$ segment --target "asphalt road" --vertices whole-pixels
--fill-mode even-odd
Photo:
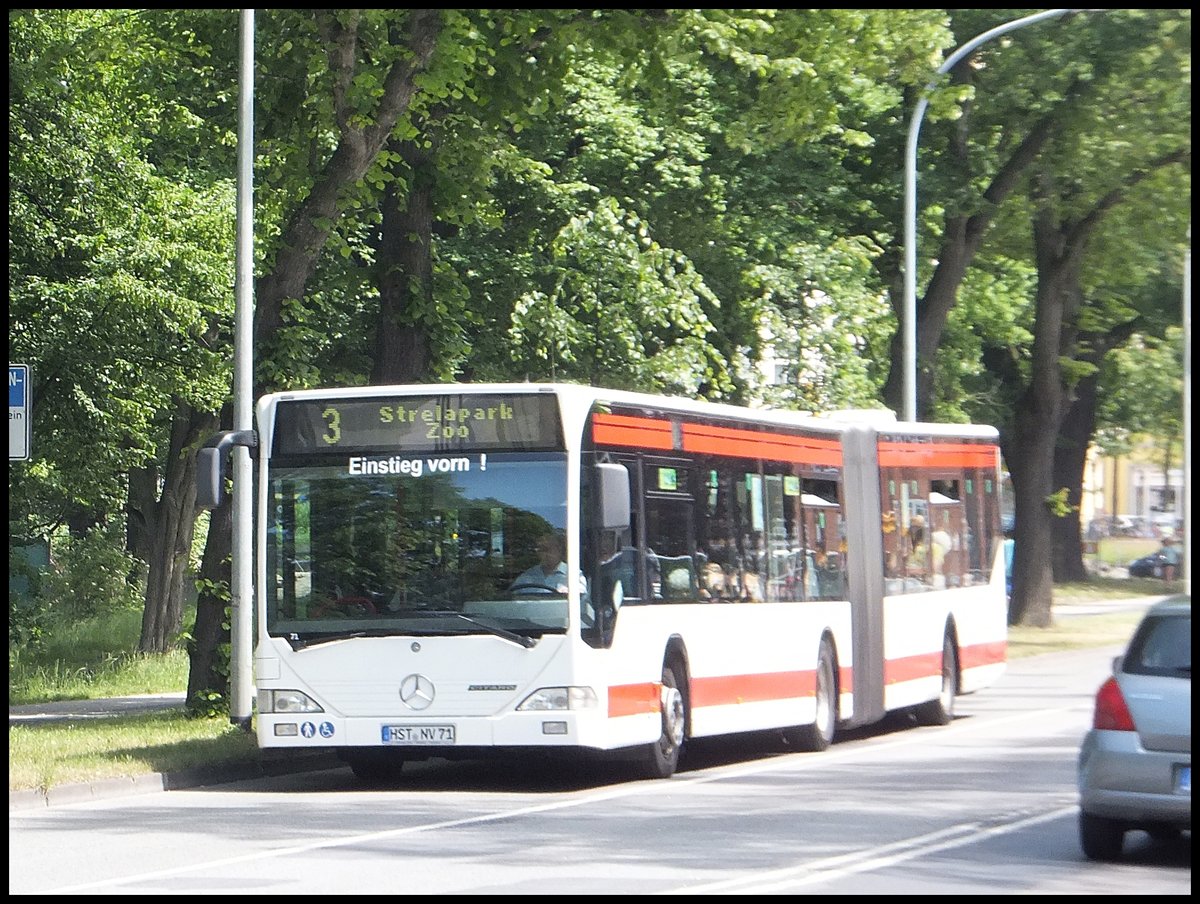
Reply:
[[[332,753],[322,752],[299,756],[293,751],[263,750],[260,763],[228,765],[172,774],[153,773],[133,778],[114,779],[55,787],[45,791],[38,789],[10,791],[10,810],[39,807],[119,796],[210,785],[267,775],[335,768],[342,765]],[[9,708],[10,725],[77,721],[182,708],[185,702],[185,694],[165,694],[51,702],[13,706]],[[1172,595],[1138,597],[1056,606],[1055,615],[1059,617],[1073,617],[1143,609]]]

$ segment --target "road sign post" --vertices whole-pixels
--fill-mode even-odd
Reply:
[[[10,460],[28,460],[30,456],[31,420],[31,402],[29,380],[29,366],[21,364],[10,364],[9,383],[10,407]]]

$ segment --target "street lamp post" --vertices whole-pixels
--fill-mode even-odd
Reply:
[[[928,95],[936,87],[938,79],[934,79],[924,89],[915,108],[910,125],[906,147],[905,208],[905,232],[903,338],[904,357],[903,416],[906,421],[915,421],[917,417],[916,404],[916,188],[917,143],[921,124],[928,103]],[[944,75],[969,53],[988,40],[1037,22],[1085,10],[1053,9],[1034,14],[996,26],[958,48],[937,70],[938,76]]]
[[[238,142],[236,267],[235,308],[234,429],[249,432],[253,426],[253,117],[254,91],[254,9],[245,9],[241,11],[241,43]],[[252,644],[254,599],[253,590],[253,476],[248,447],[237,444],[232,451],[234,484],[233,491],[231,595],[231,674],[230,721],[244,730],[250,730],[253,704]]]

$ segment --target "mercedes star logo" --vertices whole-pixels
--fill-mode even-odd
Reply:
[[[409,708],[415,710],[424,710],[432,704],[435,696],[435,689],[433,683],[426,677],[420,674],[412,674],[403,679],[399,689],[401,701]]]

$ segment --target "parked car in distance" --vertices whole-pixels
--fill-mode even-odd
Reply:
[[[1113,860],[1120,857],[1126,831],[1141,830],[1162,841],[1191,831],[1190,754],[1191,726],[1191,622],[1190,599],[1174,598],[1152,605],[1143,616],[1124,654],[1114,660],[1113,675],[1103,683],[1096,695],[1092,728],[1086,733],[1078,757],[1078,786],[1080,794],[1079,829],[1081,845],[1088,859]]]
[[[1128,568],[1129,577],[1146,578],[1162,577],[1162,569],[1167,559],[1161,551],[1156,551],[1131,562]]]

